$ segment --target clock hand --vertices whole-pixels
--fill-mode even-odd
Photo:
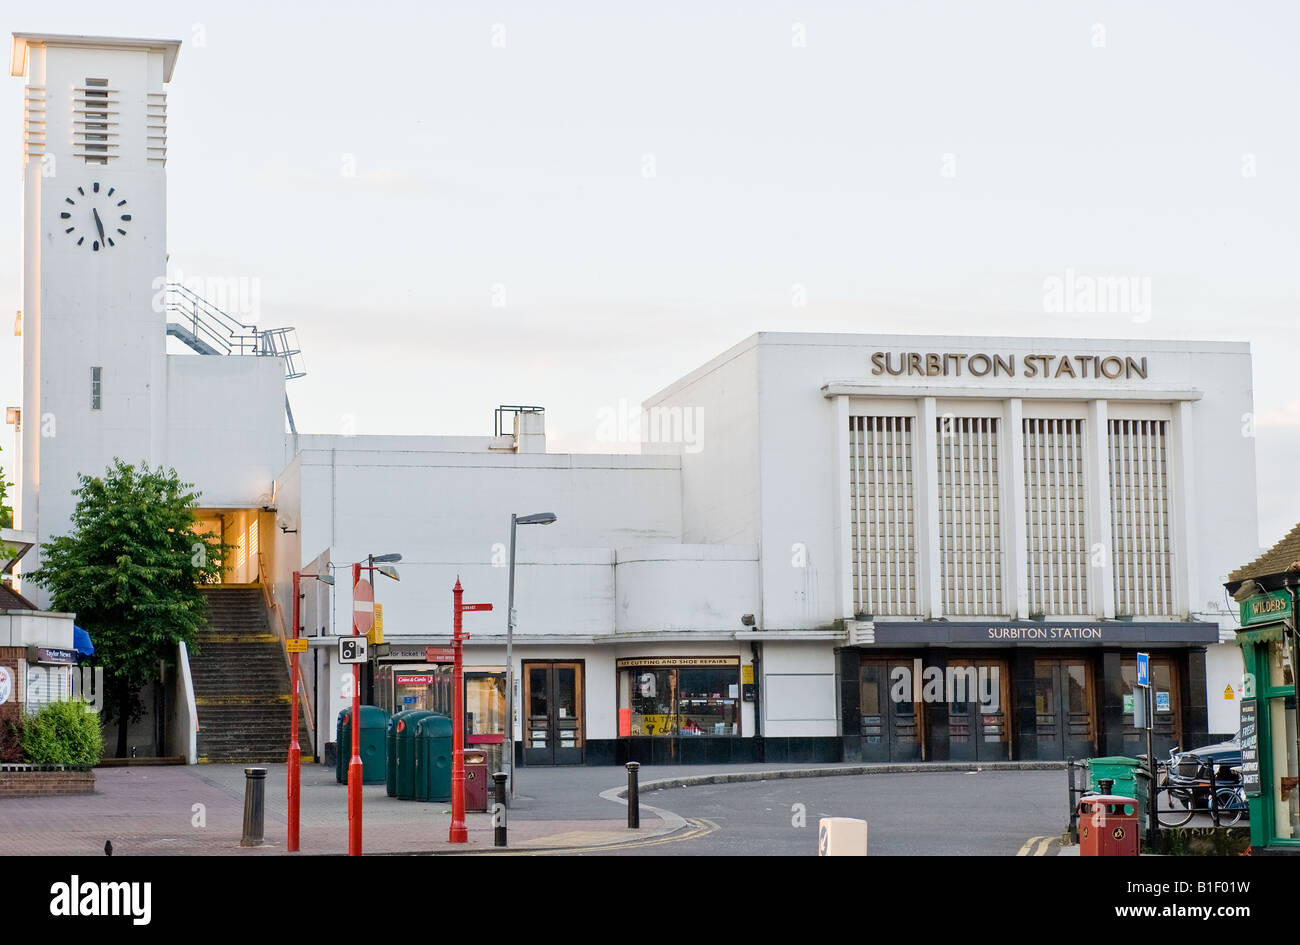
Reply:
[[[101,242],[105,239],[103,226],[96,208],[92,208],[92,211],[94,219],[99,235]]]

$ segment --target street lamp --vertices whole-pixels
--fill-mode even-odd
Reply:
[[[400,581],[400,577],[396,569],[391,564],[402,560],[402,556],[399,552],[380,555],[368,555],[368,565],[365,570],[379,573],[396,581]],[[367,697],[373,701],[374,673],[373,664],[367,663],[366,690]]]
[[[558,519],[552,511],[521,516],[512,513],[511,520],[509,568],[507,647],[506,659],[507,667],[507,732],[506,749],[509,780],[509,792],[512,800],[514,796],[514,775],[515,771],[514,756],[514,684],[513,661],[513,634],[516,621],[516,614],[514,606],[516,531],[516,525],[550,525]]]
[[[292,675],[291,689],[292,693],[291,734],[288,763],[288,832],[287,845],[289,853],[299,851],[301,749],[299,739],[299,651],[295,643],[291,653]],[[331,587],[335,583],[332,575],[314,573],[309,575],[294,570],[292,577],[292,638],[297,641],[300,636],[300,620],[301,578],[314,578]]]
[[[362,763],[360,755],[360,686],[361,682],[360,665],[353,663],[352,668],[352,706],[351,717],[352,751],[348,771],[349,855],[361,856],[362,852]],[[353,636],[360,636],[356,613],[357,589],[361,581],[361,570],[378,571],[398,581],[397,570],[385,564],[376,566],[375,562],[394,562],[402,560],[400,554],[376,555],[368,555],[368,564],[353,563],[352,580],[354,605],[353,618]],[[373,601],[373,590],[366,596]]]

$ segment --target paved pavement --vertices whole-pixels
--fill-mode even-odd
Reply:
[[[1034,835],[1060,835],[1063,802],[1059,771],[953,771],[760,781],[655,790],[650,782],[662,779],[833,766],[643,766],[641,830],[626,829],[626,807],[614,797],[627,781],[622,767],[520,769],[509,822],[511,852],[805,855],[814,852],[817,820],[821,815],[866,816],[870,823],[872,854],[967,853],[1015,854]],[[0,854],[102,855],[105,840],[112,840],[115,855],[263,855],[284,853],[287,816],[285,765],[268,765],[265,847],[240,848],[244,779],[243,766],[204,765],[189,767],[133,767],[97,769],[94,795],[0,799]],[[489,814],[467,815],[468,845],[448,844],[449,804],[397,801],[379,784],[364,788],[364,848],[367,853],[492,852],[494,828]],[[336,783],[333,769],[311,764],[303,768],[301,848],[307,854],[344,854],[347,848],[346,788]],[[796,804],[803,804],[806,827],[794,827]]]

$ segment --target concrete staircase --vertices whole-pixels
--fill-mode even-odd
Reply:
[[[266,609],[260,586],[209,586],[203,589],[208,603],[208,628],[198,635],[198,654],[191,653],[191,667],[198,713],[197,755],[200,763],[228,763],[283,762],[287,760],[291,709],[290,679],[281,642],[268,625]],[[306,762],[313,752],[309,729],[300,712],[300,745]]]

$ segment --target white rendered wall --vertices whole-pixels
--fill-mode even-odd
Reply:
[[[758,362],[752,337],[645,401],[642,412],[642,453],[669,453],[681,456],[682,468],[683,541],[694,543],[759,544],[759,515]],[[661,434],[674,430],[692,434],[678,438]],[[652,430],[661,435],[648,442]]]
[[[742,615],[761,613],[756,546],[731,545],[659,544],[618,550],[614,576],[617,593],[616,630],[623,633],[710,630],[740,630]]]
[[[284,368],[282,359],[244,356],[169,355],[167,360],[165,464],[176,468],[183,482],[193,482],[202,493],[200,505],[207,508],[261,507],[270,504],[272,482],[285,463]]]
[[[761,696],[764,719],[763,734],[770,737],[791,736],[833,736],[838,734],[838,695],[833,647],[827,642],[812,643],[772,641],[763,643]]]
[[[0,646],[35,646],[64,649],[74,649],[73,631],[75,615],[50,611],[9,610],[0,612]]]
[[[1243,680],[1244,666],[1240,648],[1231,642],[1208,647],[1206,657],[1207,719],[1207,729],[1209,733],[1228,734],[1237,732],[1240,720],[1240,701],[1243,695]],[[1230,687],[1232,691],[1233,699],[1225,699],[1225,691]],[[1182,746],[1189,749],[1197,746]]]

